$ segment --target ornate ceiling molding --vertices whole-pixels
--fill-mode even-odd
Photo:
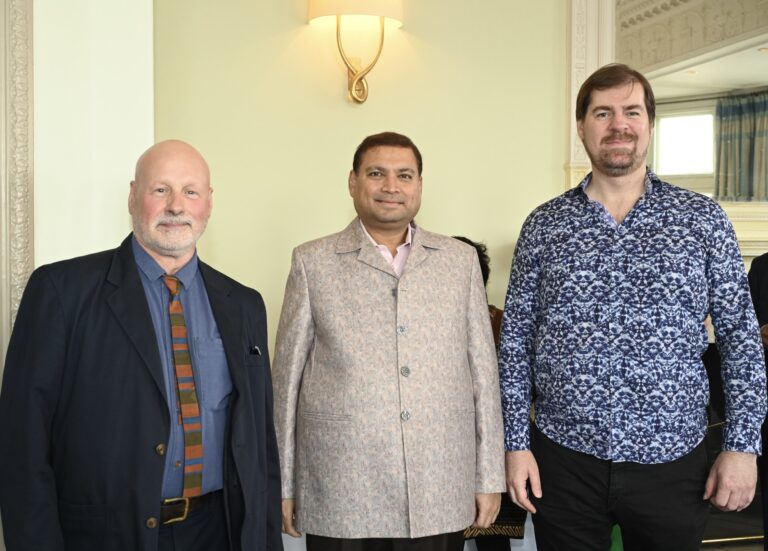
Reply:
[[[616,13],[617,39],[617,59],[646,73],[700,55],[768,33],[768,0],[619,0]]]
[[[698,0],[617,0],[616,16],[617,26],[620,31],[624,30],[645,22],[662,17],[674,16],[674,13],[686,8],[687,4],[694,3]]]

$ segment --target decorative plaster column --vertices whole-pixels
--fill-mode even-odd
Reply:
[[[0,372],[3,364],[13,322],[27,280],[33,268],[33,106],[32,35],[32,0],[0,0],[0,68],[2,109],[0,111],[1,145],[3,151],[0,160]]]
[[[571,0],[570,5],[571,12],[568,37],[569,51],[568,64],[570,68],[568,83],[568,114],[569,158],[566,168],[566,188],[574,187],[588,173],[590,165],[586,152],[578,136],[574,113],[576,99],[580,86],[587,77],[598,68],[614,60],[615,44],[615,0]]]

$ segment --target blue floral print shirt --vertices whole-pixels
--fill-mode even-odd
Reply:
[[[751,301],[744,267],[732,225],[717,203],[701,195],[665,183],[649,170],[646,177],[646,191],[621,224],[617,224],[601,203],[591,200],[585,193],[591,174],[577,187],[535,209],[524,224],[516,247],[505,306],[499,354],[506,450],[528,450],[530,401],[534,384],[536,425],[544,434],[562,446],[608,460],[651,464],[671,461],[685,455],[702,440],[707,427],[708,379],[701,357],[708,344],[704,318],[711,314],[721,358],[726,404],[723,450],[760,453],[760,428],[766,413],[766,377],[759,331]]]

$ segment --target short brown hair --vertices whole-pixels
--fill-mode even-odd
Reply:
[[[615,63],[603,66],[588,77],[581,87],[577,96],[575,113],[577,121],[582,121],[586,116],[591,100],[593,90],[603,90],[631,83],[639,83],[643,86],[645,106],[651,125],[655,122],[655,99],[651,85],[645,77],[637,71],[624,64]]]
[[[393,132],[384,132],[378,134],[372,135],[365,138],[356,149],[353,159],[353,170],[356,174],[360,167],[363,155],[369,150],[374,148],[383,146],[392,147],[399,147],[411,149],[416,159],[418,168],[418,174],[421,175],[423,166],[422,158],[418,149],[411,139],[404,135]]]

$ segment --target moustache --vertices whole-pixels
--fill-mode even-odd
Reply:
[[[164,216],[156,221],[156,226],[163,225],[178,225],[185,224],[191,226],[192,222],[189,218],[180,216]]]
[[[376,201],[394,202],[403,203],[405,202],[404,198],[403,198],[396,196],[375,196],[374,194],[373,199]]]
[[[637,142],[637,135],[625,132],[615,132],[610,135],[604,138],[600,143],[605,143],[616,140],[624,141]]]

